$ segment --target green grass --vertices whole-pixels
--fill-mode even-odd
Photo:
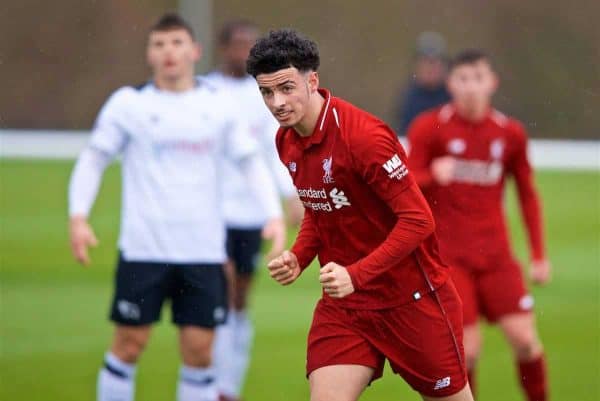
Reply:
[[[116,247],[119,207],[119,172],[116,166],[108,170],[91,220],[102,244],[92,252],[93,266],[84,269],[73,262],[69,253],[66,223],[66,188],[72,163],[14,161],[0,160],[0,400],[40,400],[94,400],[96,374],[112,332],[107,317]],[[549,251],[554,267],[554,281],[546,288],[534,288],[540,331],[548,353],[553,399],[561,401],[591,401],[599,399],[600,324],[599,295],[600,175],[596,173],[541,172],[537,176],[544,201]],[[252,312],[256,325],[256,339],[245,395],[246,400],[308,400],[308,387],[304,377],[305,339],[314,305],[319,295],[315,269],[311,268],[293,287],[279,288],[261,270],[252,299]],[[173,400],[178,364],[175,330],[166,320],[156,328],[148,349],[140,362],[137,400]],[[480,368],[480,399],[488,401],[521,400],[509,351],[496,329],[486,328],[484,353]],[[378,401],[419,400],[402,381],[388,373],[367,391],[362,400]],[[510,195],[509,209],[518,256],[525,260],[524,238],[514,200]]]

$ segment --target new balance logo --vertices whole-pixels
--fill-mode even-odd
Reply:
[[[345,206],[351,206],[351,203],[349,202],[347,197],[343,191],[339,191],[336,187],[330,191],[329,195],[330,195],[335,208],[340,209]]]
[[[438,380],[437,381],[434,387],[434,390],[439,390],[450,386],[451,382],[451,378],[450,377],[446,377]]]
[[[387,161],[382,165],[384,169],[388,174],[389,178],[394,178],[399,180],[408,174],[408,169],[403,163],[398,155],[394,154],[392,158]]]

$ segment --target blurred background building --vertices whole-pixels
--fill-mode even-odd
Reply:
[[[398,92],[412,74],[416,39],[421,31],[436,31],[445,36],[450,54],[464,47],[481,47],[490,52],[501,75],[502,85],[496,99],[498,108],[521,119],[534,137],[598,138],[600,134],[600,32],[596,19],[600,12],[600,2],[589,0],[566,2],[557,0],[501,1],[459,0],[397,1],[319,0],[296,2],[268,0],[197,0],[211,25],[198,27],[200,40],[205,43],[209,61],[199,66],[203,73],[216,62],[211,44],[216,30],[227,19],[242,17],[256,21],[263,30],[286,26],[300,29],[319,43],[322,55],[321,75],[324,86],[393,124]],[[0,18],[0,67],[2,71],[2,95],[0,99],[0,128],[88,129],[101,104],[114,89],[122,85],[139,83],[147,79],[148,71],[144,63],[144,46],[149,25],[162,13],[183,6],[175,0],[58,0],[51,2],[23,0],[3,2]],[[191,16],[197,25],[201,23],[203,15],[199,14]],[[192,1],[182,1],[188,8]]]

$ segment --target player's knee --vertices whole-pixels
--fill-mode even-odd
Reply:
[[[534,330],[524,330],[519,332],[510,334],[509,340],[512,346],[514,352],[516,356],[519,360],[525,360],[532,359],[540,353],[542,349],[541,343],[540,343]]]
[[[124,332],[118,332],[115,339],[112,349],[113,353],[120,359],[128,363],[135,363],[143,352],[147,343],[147,337]]]
[[[204,339],[198,339],[194,340],[187,340],[181,344],[182,358],[186,365],[196,367],[207,367],[211,365],[212,350],[212,346],[211,342]]]
[[[233,308],[237,311],[241,311],[246,309],[247,305],[247,296],[245,292],[237,291],[235,292],[233,299]]]
[[[482,340],[481,336],[478,331],[473,330],[472,332],[465,331],[465,334],[463,344],[465,356],[465,360],[467,368],[470,369],[474,368],[476,365],[480,356],[482,345]]]

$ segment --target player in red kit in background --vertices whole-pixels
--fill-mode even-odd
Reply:
[[[447,84],[453,101],[441,108],[421,114],[409,128],[408,135],[411,147],[409,165],[433,210],[442,257],[453,267],[452,276],[463,302],[464,314],[464,345],[470,383],[474,393],[474,373],[482,343],[478,322],[478,315],[486,317],[488,321],[498,324],[512,348],[517,362],[523,389],[529,401],[544,401],[548,399],[547,380],[543,349],[536,330],[534,316],[532,312],[533,300],[527,291],[519,265],[511,251],[505,220],[503,196],[507,177],[513,177],[517,187],[523,217],[528,233],[531,252],[531,278],[534,283],[545,284],[550,280],[550,266],[545,254],[540,204],[533,180],[532,170],[527,158],[527,136],[522,125],[492,108],[491,99],[498,85],[498,79],[488,56],[481,51],[469,50],[458,55],[452,64]]]
[[[462,324],[460,299],[449,276],[448,267],[440,261],[431,212],[405,162],[406,156],[394,132],[378,119],[319,88],[319,53],[315,43],[292,30],[278,30],[259,40],[252,49],[247,64],[248,72],[256,78],[265,103],[281,125],[276,138],[280,158],[287,167],[305,207],[305,213],[299,234],[292,248],[268,264],[271,276],[283,285],[291,284],[317,255],[321,267],[319,279],[323,289],[323,297],[317,304],[308,338],[307,367],[312,401],[352,401],[357,399],[370,382],[381,376],[385,359],[426,400],[468,401],[473,399],[467,381],[462,344]]]

